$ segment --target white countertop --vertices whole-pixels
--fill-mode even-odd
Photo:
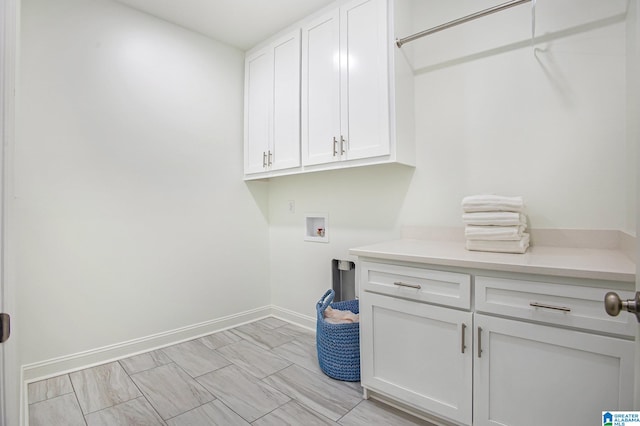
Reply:
[[[572,248],[549,246],[531,246],[525,254],[512,254],[470,251],[466,250],[463,241],[436,241],[413,239],[403,239],[394,241],[385,242],[349,249],[350,254],[362,257],[437,265],[545,275],[618,281],[635,282],[636,265],[624,251],[612,249]]]

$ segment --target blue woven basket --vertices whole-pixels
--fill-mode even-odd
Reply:
[[[352,300],[332,303],[335,293],[330,288],[318,302],[316,307],[317,313],[317,329],[316,338],[318,359],[321,370],[328,376],[338,380],[355,382],[360,381],[360,355],[359,332],[359,323],[332,324],[325,321],[324,312],[328,306],[340,310],[348,310],[356,314],[360,313],[358,300]]]

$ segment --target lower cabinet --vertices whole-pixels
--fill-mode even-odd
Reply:
[[[379,395],[418,412],[453,424],[481,426],[599,425],[602,411],[624,411],[633,409],[635,345],[625,324],[611,324],[600,304],[607,289],[579,285],[582,281],[548,283],[528,281],[526,277],[509,279],[474,276],[475,286],[459,285],[466,270],[454,272],[383,263],[361,262],[359,279],[362,385],[368,394]],[[442,299],[441,295],[454,292],[474,294],[475,306],[462,304],[447,306],[442,304],[443,300],[465,300],[461,298]],[[605,329],[617,330],[622,337],[612,333],[604,333]],[[501,314],[498,306],[512,306]],[[589,325],[591,329],[576,329],[576,325]],[[599,298],[597,307],[590,302]]]
[[[420,410],[431,412],[461,423],[470,424],[472,416],[472,313],[366,292],[360,296],[362,386],[395,398]]]
[[[633,403],[633,380],[634,343],[627,340],[570,330],[475,314],[475,335],[478,352],[474,364],[474,425],[537,426],[544,424],[569,425],[601,425],[602,410],[631,410]]]

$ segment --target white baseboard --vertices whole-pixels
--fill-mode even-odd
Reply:
[[[99,365],[168,346],[190,340],[270,316],[271,317],[273,309],[270,305],[259,308],[164,332],[78,353],[55,358],[22,366],[22,377],[23,383],[29,383]]]
[[[315,332],[316,328],[316,318],[298,313],[278,306],[272,305],[271,308],[272,312],[272,316],[297,325]]]

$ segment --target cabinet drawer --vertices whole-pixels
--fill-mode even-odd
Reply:
[[[616,317],[609,316],[604,309],[604,296],[610,289],[553,283],[539,282],[491,277],[477,276],[475,280],[475,295],[476,311],[497,314],[504,316],[526,319],[546,323],[629,336],[635,336],[635,316],[623,313]],[[633,298],[632,292],[617,291],[621,298],[626,299]]]
[[[386,264],[367,262],[361,262],[360,276],[361,290],[368,291],[420,301],[465,309],[470,309],[470,275],[458,273]]]

